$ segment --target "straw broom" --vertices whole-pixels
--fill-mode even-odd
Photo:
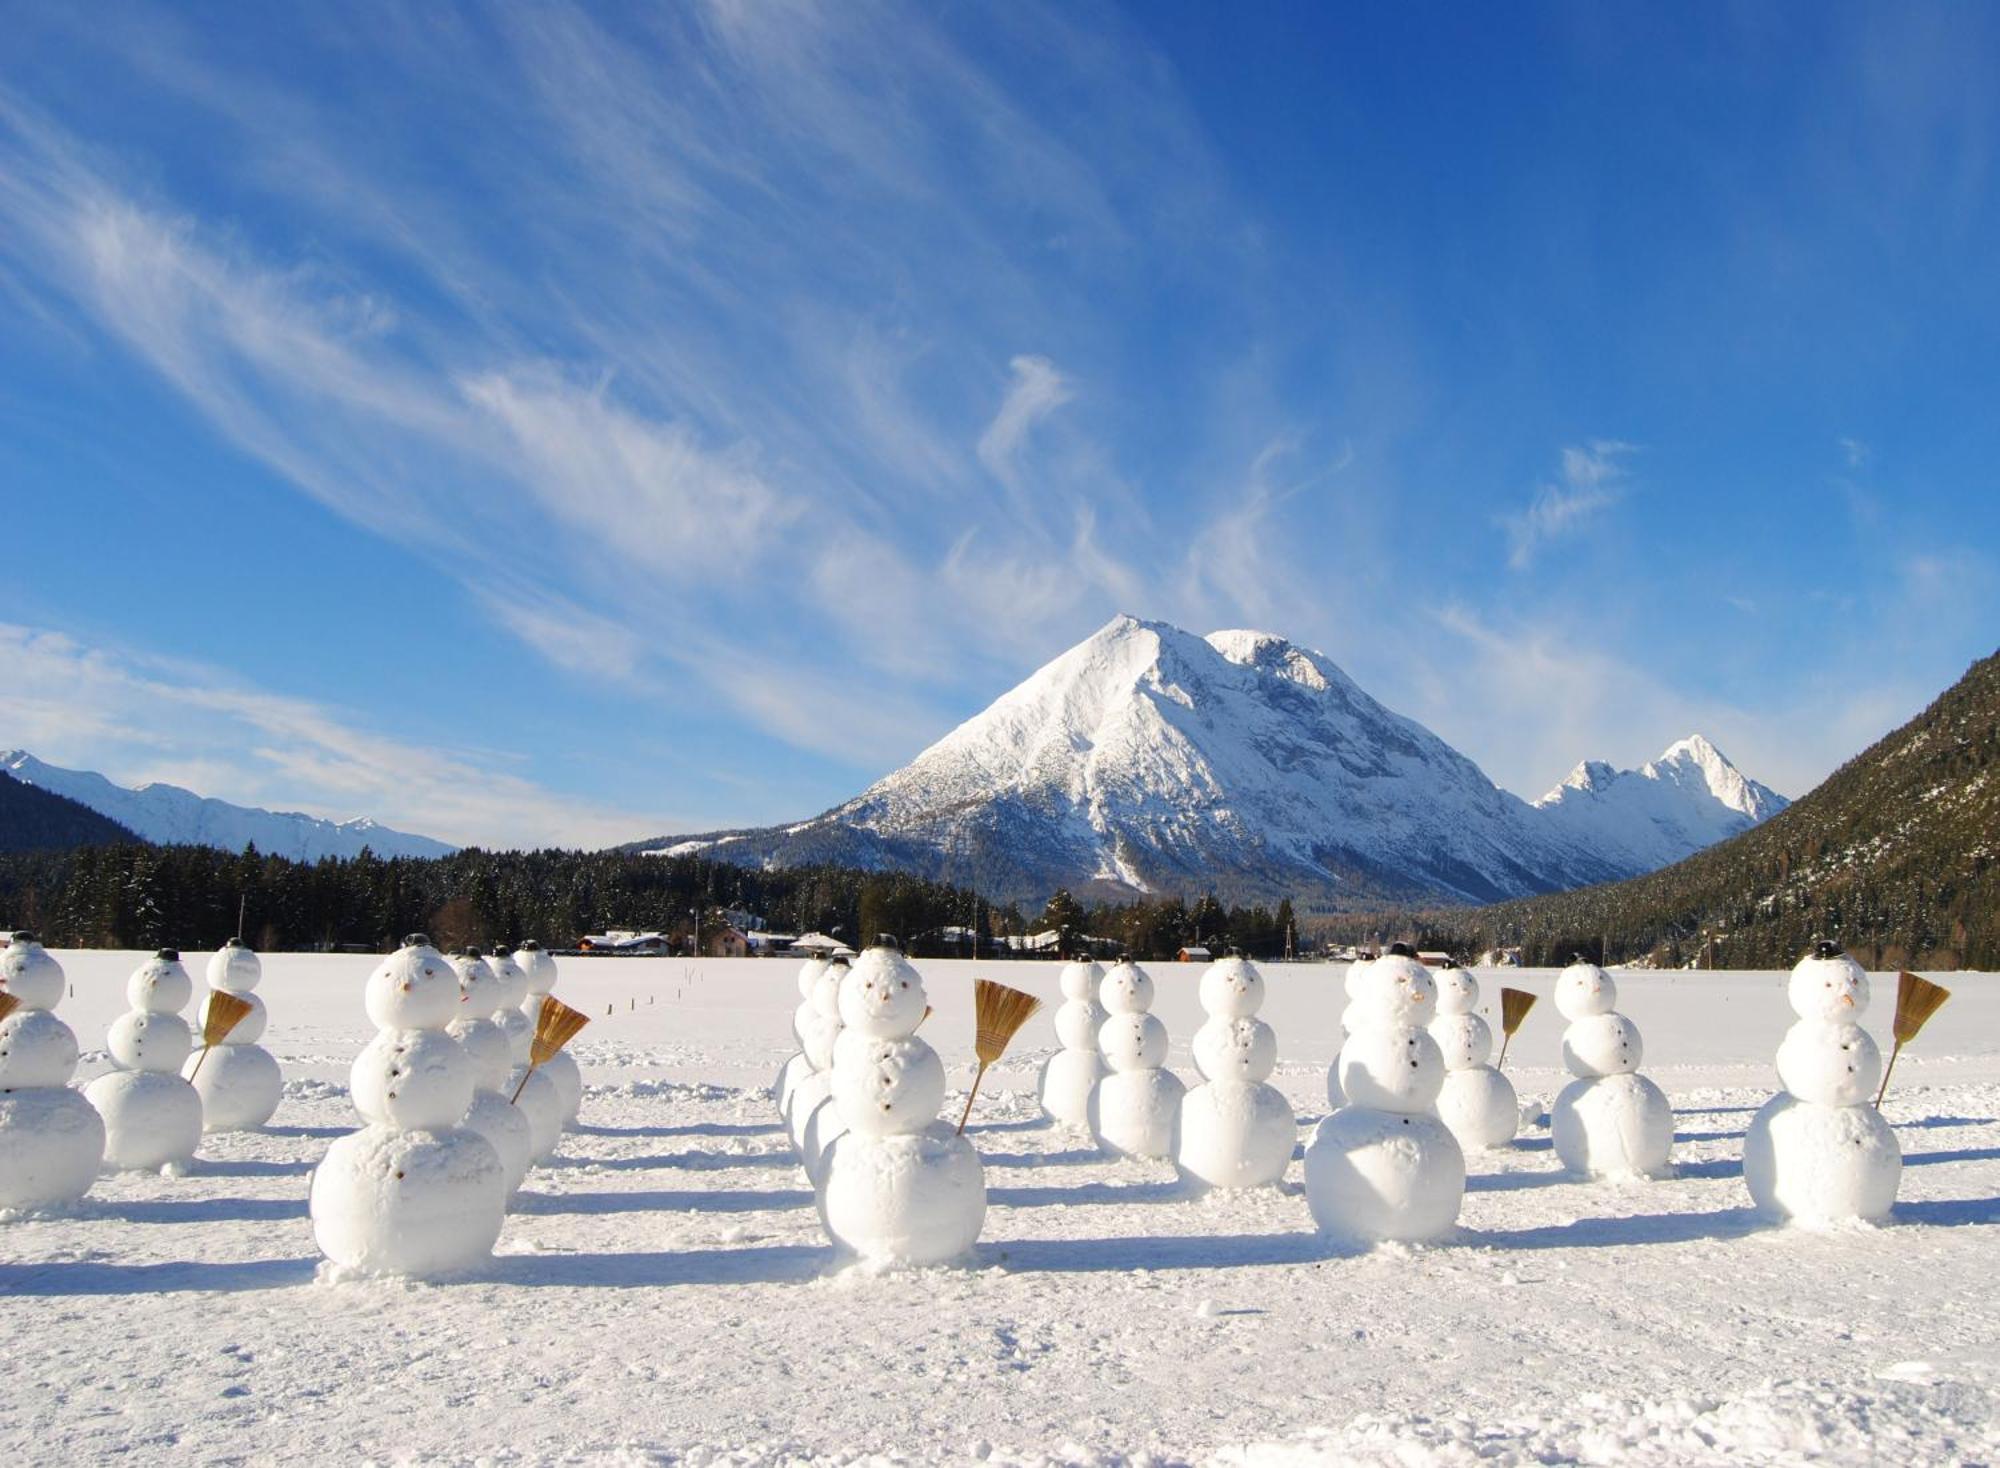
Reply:
[[[17,995],[0,990],[0,1021],[4,1021],[22,1002]]]
[[[1502,1015],[1503,1043],[1496,1069],[1503,1067],[1508,1045],[1537,1001],[1538,996],[1530,992],[1512,988],[1502,988],[1500,995]]]
[[[1018,1030],[1041,1006],[1041,1001],[1034,996],[991,980],[975,980],[975,1049],[978,1067],[957,1131],[962,1136],[981,1081],[987,1068],[998,1060]]]
[[[511,1100],[517,1102],[530,1074],[555,1056],[589,1022],[588,1016],[550,996],[544,996],[537,1018],[536,1030],[531,1042],[530,1062]]]
[[[203,1031],[203,1050],[188,1078],[191,1082],[198,1073],[210,1049],[218,1045],[254,1007],[251,1001],[237,994],[222,990],[211,990],[204,1008]]]
[[[1894,1045],[1874,1105],[1879,1111],[1896,1060],[1905,1044],[1914,1039],[1928,1020],[1950,996],[1950,991],[1911,972],[1899,971],[1899,985],[1893,1025]]]

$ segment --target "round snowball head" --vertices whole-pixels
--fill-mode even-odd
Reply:
[[[1266,1084],[1205,1084],[1185,1093],[1180,1106],[1174,1145],[1174,1162],[1181,1177],[1210,1188],[1237,1189],[1271,1185],[1282,1179],[1296,1146],[1296,1119],[1282,1094]]]
[[[199,1095],[179,1074],[130,1070],[111,1072],[92,1081],[83,1094],[103,1120],[105,1137],[104,1160],[109,1167],[121,1170],[150,1170],[189,1162],[199,1146],[204,1124]]]
[[[1259,970],[1246,958],[1232,954],[1212,964],[1203,972],[1199,987],[1199,1000],[1205,1012],[1212,1016],[1234,1019],[1254,1016],[1263,1005],[1265,994],[1265,981]]]
[[[59,1084],[44,1088],[16,1089],[0,1088],[0,1210],[29,1211],[72,1203],[86,1194],[96,1177],[104,1156],[105,1134],[103,1119],[82,1093]]]
[[[796,976],[797,987],[801,1001],[810,999],[819,978],[825,971],[828,966],[828,959],[822,956],[812,956],[803,963]]]
[[[469,1130],[403,1133],[372,1126],[335,1141],[312,1177],[309,1204],[314,1236],[322,1253],[336,1264],[361,1273],[418,1278],[464,1271],[486,1260],[503,1224],[506,1193],[505,1176],[498,1154],[483,1137]]]
[[[247,995],[256,988],[261,979],[261,963],[258,955],[238,938],[233,938],[209,958],[206,970],[206,982],[210,988]]]
[[[1827,955],[1810,954],[1796,965],[1789,979],[1788,996],[1793,1011],[1802,1020],[1835,1021],[1853,1021],[1866,1011],[1870,998],[1870,989],[1865,970],[1850,956],[1837,950]]]
[[[920,1131],[938,1119],[945,1092],[945,1070],[936,1052],[920,1038],[868,1039],[843,1052],[833,1074],[832,1097],[850,1130],[864,1135],[877,1136]]]
[[[207,1054],[191,1056],[183,1067],[183,1077],[190,1082],[200,1099],[205,1133],[256,1130],[269,1121],[282,1099],[282,1076],[276,1060],[260,1046],[252,1044],[230,1044],[213,1047]]]
[[[1878,1045],[1866,1031],[1854,1023],[1801,1019],[1790,1027],[1775,1057],[1778,1074],[1785,1091],[1802,1101],[1825,1106],[1851,1106],[1873,1101],[1882,1077],[1882,1060]]]
[[[1190,1044],[1198,1072],[1209,1082],[1252,1083],[1266,1081],[1276,1067],[1276,1037],[1270,1026],[1253,1017],[1231,1018],[1213,1018],[1197,1030]]]
[[[453,1022],[446,1033],[459,1044],[472,1064],[475,1088],[497,1091],[503,1086],[513,1063],[510,1044],[506,1034],[492,1018],[467,1016]]]
[[[1138,965],[1127,959],[1121,959],[1106,972],[1099,989],[1099,1004],[1111,1015],[1147,1013],[1155,1000],[1155,985],[1149,974]]]
[[[107,1047],[114,1061],[125,1070],[176,1075],[192,1050],[192,1035],[186,1020],[174,1013],[132,1010],[115,1019],[107,1034]]]
[[[1595,964],[1579,960],[1563,970],[1558,976],[1554,997],[1557,1008],[1565,1019],[1573,1021],[1591,1016],[1610,1013],[1616,1008],[1617,992],[1615,983],[1607,972]]]
[[[492,1016],[493,1021],[507,1038],[511,1060],[516,1067],[524,1066],[530,1058],[535,1025],[521,1009],[509,1006],[501,1009]]]
[[[528,976],[509,952],[498,951],[487,956],[486,963],[494,976],[496,997],[495,1010],[506,1008],[518,1009],[526,1002],[528,995]]]
[[[1154,1069],[1165,1064],[1170,1040],[1164,1025],[1156,1016],[1144,1013],[1114,1013],[1107,1017],[1098,1034],[1098,1049],[1111,1071],[1120,1072]]]
[[[261,1039],[267,1029],[268,1017],[266,1008],[260,996],[246,991],[223,991],[211,989],[203,997],[197,1008],[194,1030],[199,1035],[205,1035],[211,1009],[217,992],[228,992],[248,1004],[248,1008],[228,1031],[221,1042],[225,1045],[254,1045]]]
[[[407,1130],[456,1127],[470,1105],[475,1081],[474,1063],[455,1039],[440,1030],[383,1031],[359,1054],[350,1071],[350,1094],[357,1109],[368,1122]]]
[[[1491,1058],[1493,1045],[1491,1029],[1485,1020],[1476,1013],[1463,1011],[1441,1015],[1429,1026],[1429,1032],[1439,1045],[1447,1073],[1485,1066]]]
[[[1366,1027],[1345,1040],[1338,1061],[1340,1087],[1350,1106],[1402,1113],[1419,1113],[1431,1108],[1444,1082],[1443,1053],[1426,1030],[1412,1026]]]
[[[1066,1000],[1096,1002],[1097,994],[1103,975],[1103,967],[1094,961],[1078,959],[1065,964],[1059,976],[1060,991]]]
[[[824,968],[813,989],[809,1002],[819,1014],[831,1020],[837,1025],[840,1021],[840,993],[845,970],[829,966]]]
[[[902,1038],[915,1032],[929,1004],[921,977],[899,950],[886,946],[875,946],[863,953],[839,985],[839,1016],[843,1025],[872,1038]]]
[[[976,1243],[986,1212],[984,1173],[975,1149],[941,1121],[917,1133],[874,1138],[851,1132],[836,1138],[822,1160],[823,1187],[818,1197],[823,1226],[839,1248],[878,1268],[937,1265],[963,1256]]]
[[[515,950],[513,957],[527,976],[529,993],[533,997],[538,998],[551,992],[558,977],[556,959],[537,942],[530,940]]]
[[[1171,1157],[1180,1104],[1186,1086],[1171,1072],[1159,1069],[1139,1069],[1107,1074],[1092,1091],[1089,1109],[1089,1127],[1101,1147],[1123,1156],[1162,1159]]]
[[[162,1013],[177,1013],[186,1008],[193,996],[193,982],[174,950],[161,950],[134,970],[128,981],[126,999],[133,1009]]]
[[[371,974],[364,989],[364,1004],[370,1021],[382,1030],[442,1030],[459,1012],[461,997],[457,973],[436,950],[426,945],[406,945],[385,959]]]
[[[495,971],[477,950],[464,950],[450,956],[448,961],[458,980],[460,1006],[454,1018],[486,1018],[500,1007],[503,987]]]
[[[1668,1174],[1675,1118],[1667,1098],[1651,1080],[1634,1073],[1574,1080],[1559,1094],[1551,1107],[1551,1128],[1554,1150],[1566,1168],[1585,1175],[1615,1177],[1661,1177]]]
[[[1882,1221],[1890,1215],[1900,1182],[1902,1160],[1896,1136],[1872,1105],[1822,1106],[1780,1092],[1757,1113],[1746,1133],[1743,1154],[1744,1177],[1754,1203],[1765,1214],[1811,1226],[1824,1226],[1852,1220]]]
[[[1435,972],[1434,977],[1437,987],[1437,1011],[1439,1015],[1460,1015],[1474,1012],[1479,1000],[1479,987],[1477,979],[1471,970],[1448,963]]]
[[[834,1063],[837,1042],[844,1031],[837,1015],[830,1016],[813,1006],[808,1005],[797,1023],[802,1050],[813,1070],[825,1070]]]
[[[1441,1238],[1454,1228],[1465,1190],[1465,1155],[1450,1131],[1434,1117],[1348,1107],[1321,1122],[1306,1149],[1303,1162],[1305,1193],[1314,1221],[1324,1234],[1353,1244],[1385,1241],[1426,1242]]]
[[[1564,1064],[1573,1076],[1582,1077],[1629,1074],[1638,1070],[1643,1056],[1643,1044],[1637,1027],[1625,1016],[1615,1013],[1602,1013],[1577,1019],[1566,1028],[1562,1043]]]
[[[16,933],[5,948],[0,950],[0,992],[12,994],[25,1007],[35,1009],[54,1009],[64,995],[66,986],[65,975],[58,961],[29,933]]]
[[[74,1074],[79,1058],[79,1047],[73,1032],[63,1021],[46,1009],[21,1007],[0,1021],[0,1092],[66,1085]]]
[[[1429,970],[1415,958],[1393,952],[1370,963],[1360,982],[1359,1002],[1373,1022],[1407,1026],[1426,1026],[1437,1012],[1437,985]]]

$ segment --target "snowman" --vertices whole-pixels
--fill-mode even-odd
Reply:
[[[930,1265],[962,1257],[976,1243],[986,1212],[984,1172],[974,1147],[937,1116],[944,1094],[944,1069],[934,1050],[915,1033],[929,1007],[920,975],[893,946],[877,945],[860,956],[839,989],[840,1030],[833,1065],[833,1098],[846,1129],[832,1140],[821,1163],[818,1203],[823,1224],[837,1247],[874,1267]]]
[[[174,949],[161,949],[132,973],[126,992],[131,1009],[112,1024],[106,1043],[117,1069],[92,1080],[83,1093],[105,1122],[105,1165],[118,1170],[180,1169],[193,1158],[203,1133],[203,1107],[200,1095],[180,1073],[192,1050],[192,1033],[179,1012],[192,1000],[193,983]]]
[[[207,991],[197,1015],[195,1030],[206,1034],[210,1006],[219,992],[234,995],[251,1006],[217,1043],[190,1057],[183,1070],[201,1099],[205,1132],[257,1130],[270,1120],[282,1097],[282,1077],[277,1061],[259,1043],[268,1022],[263,1000],[253,992],[261,979],[261,963],[256,953],[234,937],[211,957],[206,968]]]
[[[1822,942],[1792,970],[1787,996],[1797,1017],[1775,1056],[1782,1090],[1758,1111],[1746,1133],[1743,1156],[1745,1179],[1756,1206],[1765,1213],[1813,1226],[1853,1220],[1880,1221],[1888,1217],[1899,1187],[1902,1161],[1897,1137],[1870,1102],[1882,1076],[1878,1045],[1858,1023],[1869,1002],[1869,982],[1860,965],[1833,943]]]
[[[854,981],[848,964],[837,960],[824,966],[816,979],[810,1002],[811,1010],[802,1030],[811,1072],[796,1089],[791,1117],[795,1144],[809,1179],[817,1186],[822,1178],[825,1156],[834,1139],[846,1129],[834,1091],[834,1067],[838,1051],[838,1039],[844,1031],[842,1009],[844,989]]]
[[[540,999],[530,996],[528,972],[510,955],[498,951],[487,965],[495,978],[498,1006],[490,1017],[508,1042],[510,1069],[500,1090],[529,1121],[531,1162],[540,1163],[556,1153],[563,1127],[562,1097],[546,1066],[534,1067],[530,1064],[536,1023],[530,1012],[539,1012]]]
[[[1357,1010],[1356,1003],[1364,982],[1368,963],[1373,961],[1374,955],[1363,952],[1350,964],[1344,976],[1343,987],[1345,1002],[1339,1021],[1343,1045],[1347,1035],[1352,1031]],[[1329,1111],[1337,1110],[1346,1103],[1339,1079],[1339,1049],[1328,1069],[1326,1087]]]
[[[518,1190],[533,1162],[534,1132],[527,1113],[511,1104],[506,1087],[513,1063],[510,1039],[494,1018],[510,989],[477,948],[466,948],[448,959],[460,985],[460,1009],[446,1029],[465,1051],[473,1067],[474,1091],[462,1125],[484,1137],[500,1159],[508,1198]]]
[[[1170,1042],[1164,1024],[1149,1012],[1155,996],[1154,980],[1129,958],[1121,958],[1103,978],[1098,999],[1108,1015],[1098,1032],[1098,1045],[1108,1068],[1091,1093],[1088,1124],[1100,1147],[1129,1157],[1169,1158],[1174,1152],[1174,1132],[1185,1087],[1178,1077],[1164,1068]]]
[[[0,955],[0,991],[19,999],[19,1006],[0,1023],[0,1213],[40,1209],[74,1202],[88,1191],[102,1163],[106,1140],[104,1124],[96,1109],[70,1085],[80,1053],[74,1033],[52,1012],[67,990],[63,969],[28,931],[17,931]]]
[[[1097,1036],[1107,1016],[1096,998],[1103,975],[1102,967],[1093,961],[1078,959],[1065,964],[1059,979],[1064,1001],[1056,1010],[1054,1020],[1059,1047],[1042,1068],[1039,1085],[1040,1106],[1047,1118],[1060,1125],[1082,1128],[1088,1127],[1090,1093],[1106,1071],[1097,1047]]]
[[[1437,1102],[1438,1115],[1465,1151],[1504,1147],[1514,1139],[1519,1123],[1519,1102],[1510,1080],[1488,1062],[1494,1048],[1490,1026],[1475,1010],[1480,998],[1478,982],[1472,972],[1447,960],[1437,972],[1437,1014],[1428,1028],[1444,1056],[1445,1077]]]
[[[1358,975],[1348,1023],[1353,1026],[1339,1056],[1339,1085],[1347,1103],[1319,1124],[1304,1154],[1304,1180],[1308,1205],[1320,1230],[1329,1236],[1356,1243],[1433,1241],[1453,1229],[1463,1197],[1466,1177],[1463,1150],[1433,1109],[1444,1084],[1443,1054],[1426,1027],[1436,1013],[1436,982],[1407,945],[1397,944]]]
[[[1617,987],[1608,972],[1580,957],[1559,975],[1554,995],[1558,1010],[1569,1022],[1562,1044],[1564,1063],[1575,1079],[1559,1093],[1550,1110],[1554,1150],[1567,1169],[1592,1176],[1657,1177],[1668,1174],[1674,1126],[1672,1107],[1659,1087],[1637,1072],[1644,1050],[1637,1026],[1616,1011]]]
[[[423,1277],[465,1270],[487,1259],[503,1225],[507,1181],[499,1155],[484,1137],[460,1124],[473,1101],[475,1062],[447,1030],[463,1003],[458,975],[423,935],[412,935],[369,976],[364,993],[365,1007],[379,1033],[352,1065],[349,1088],[366,1125],[332,1144],[310,1180],[309,1209],[315,1239],[324,1256],[342,1268],[368,1274]]]
[[[1192,1038],[1193,1059],[1205,1082],[1186,1092],[1181,1102],[1173,1157],[1182,1178],[1210,1187],[1232,1189],[1265,1186],[1281,1180],[1296,1143],[1297,1122],[1285,1096],[1266,1083],[1276,1063],[1275,1037],[1269,1025],[1255,1017],[1265,998],[1265,979],[1249,960],[1233,954],[1209,966],[1199,984],[1199,999],[1208,1018]]]
[[[530,1031],[538,1023],[543,1001],[551,992],[558,976],[556,961],[537,941],[527,940],[513,954],[514,961],[523,971],[527,980],[528,996],[520,1005],[530,1022]],[[554,1054],[539,1069],[552,1083],[559,1101],[559,1129],[572,1128],[578,1121],[583,1094],[583,1085],[578,1061],[566,1046]]]
[[[803,964],[796,978],[800,1003],[794,1013],[792,1028],[797,1049],[782,1065],[774,1091],[781,1120],[789,1133],[793,1093],[799,1081],[814,1070],[805,1054],[804,1027],[813,1010],[812,998],[816,982],[830,960],[825,956],[813,955]]]

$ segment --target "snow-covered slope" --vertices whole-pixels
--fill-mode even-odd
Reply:
[[[855,799],[800,825],[654,844],[676,854],[700,851],[750,865],[792,865],[820,861],[913,871],[973,885],[992,896],[1034,900],[1060,887],[1112,895],[1207,892],[1239,897],[1293,896],[1334,906],[1396,900],[1480,901],[1624,877],[1697,849],[1698,818],[1678,822],[1692,843],[1667,856],[1664,833],[1599,845],[1595,835],[1497,788],[1475,765],[1422,726],[1381,706],[1326,657],[1265,632],[1225,631],[1206,637],[1122,615]]]
[[[173,785],[155,782],[133,789],[116,784],[99,773],[53,767],[21,749],[0,753],[0,768],[22,782],[79,802],[155,843],[207,845],[237,852],[250,843],[263,852],[309,861],[325,856],[353,857],[365,847],[380,856],[435,856],[448,854],[456,848],[427,837],[400,832],[366,818],[336,822],[303,814],[244,807],[205,797]]]
[[[1710,741],[1698,734],[1682,739],[1638,770],[1618,771],[1602,761],[1584,761],[1561,783],[1534,803],[1545,820],[1578,842],[1615,858],[1635,872],[1652,871],[1760,823],[1789,805],[1785,798],[1743,775]]]

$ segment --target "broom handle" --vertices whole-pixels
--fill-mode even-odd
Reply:
[[[195,1065],[188,1077],[189,1083],[197,1076],[211,1046],[205,1043],[198,1057]]]
[[[525,1070],[522,1079],[510,1100],[510,1104],[517,1104],[519,1096],[525,1088],[528,1078],[536,1067],[531,1061],[530,1066]]]
[[[1511,1041],[1511,1032],[1503,1032],[1503,1044],[1495,1069],[1503,1069],[1508,1047]]]
[[[1896,1060],[1899,1056],[1902,1044],[1899,1039],[1893,1046],[1890,1061],[1884,1071],[1883,1078],[1874,1103],[1875,1107],[1879,1112]]]
[[[965,1108],[957,1129],[957,1134],[962,1135],[969,1118],[970,1111],[985,1070],[987,1067],[985,1062],[981,1062],[969,1092]]]

